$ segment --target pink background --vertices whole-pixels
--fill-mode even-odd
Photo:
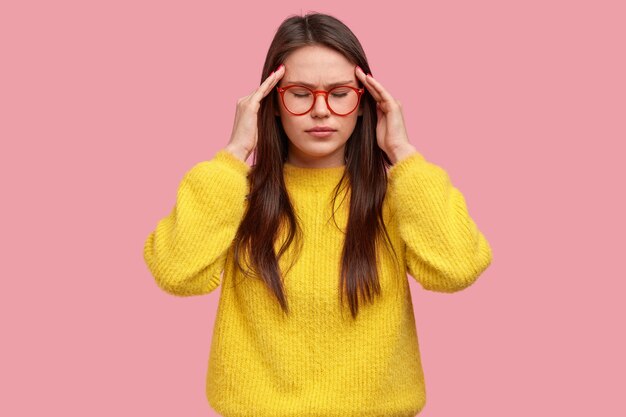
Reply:
[[[12,1],[0,6],[2,185],[2,335],[0,415],[8,416],[215,416],[204,396],[205,373],[219,290],[204,297],[176,298],[159,290],[142,260],[144,238],[173,207],[178,183],[189,168],[224,147],[231,133],[236,101],[258,86],[264,57],[276,29],[284,18],[312,10],[332,14],[345,22],[362,41],[375,77],[403,104],[410,140],[429,160],[444,167],[466,198],[471,214],[494,248],[494,262],[475,285],[457,294],[426,293],[414,280],[411,284],[428,396],[422,416],[623,415],[624,365],[624,315],[624,141],[626,137],[625,9],[620,1],[533,1],[363,2],[269,2],[127,1]]]

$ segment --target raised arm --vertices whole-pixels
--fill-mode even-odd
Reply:
[[[439,292],[455,292],[470,286],[490,264],[492,260],[492,253],[489,243],[469,215],[465,199],[461,192],[454,187],[444,169],[428,161],[418,151],[400,160],[388,170],[390,196],[395,210],[399,233],[406,246],[406,261],[408,273],[421,284],[424,289]]]
[[[159,221],[154,231],[150,233],[145,241],[143,252],[145,262],[159,287],[170,294],[184,296],[207,294],[219,286],[226,256],[244,214],[248,183],[246,176],[250,168],[245,161],[222,148],[211,160],[199,162],[186,172],[178,188],[176,202],[169,215]]]

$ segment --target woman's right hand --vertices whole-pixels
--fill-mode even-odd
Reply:
[[[260,108],[260,102],[274,87],[282,77],[285,71],[285,65],[281,64],[276,71],[270,74],[257,89],[247,96],[238,99],[232,134],[226,149],[244,161],[256,147],[258,138],[258,130],[257,115]]]

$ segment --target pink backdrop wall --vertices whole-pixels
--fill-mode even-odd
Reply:
[[[428,394],[423,416],[623,415],[624,319],[624,143],[626,139],[626,83],[624,6],[618,1],[550,1],[344,2],[235,2],[177,1],[13,1],[0,5],[0,132],[2,143],[2,335],[0,415],[8,416],[62,415],[67,416],[215,416],[204,396],[205,373],[219,290],[205,297],[177,298],[158,290],[142,260],[143,240],[174,203],[178,183],[186,170],[226,145],[232,127],[236,100],[258,86],[263,60],[275,30],[287,15],[317,11],[335,15],[351,27],[363,44],[376,78],[403,104],[410,141],[431,161],[443,166],[465,196],[471,214],[494,248],[494,262],[475,285],[457,294],[432,293],[411,282]]]

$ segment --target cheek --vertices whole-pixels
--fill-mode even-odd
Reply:
[[[352,134],[352,132],[354,129],[358,120],[358,116],[349,116],[342,121],[341,126],[342,134],[348,137]]]
[[[302,145],[306,144],[308,134],[304,131],[307,127],[301,126],[302,122],[291,117],[286,116],[282,115],[281,120],[282,126],[290,142]]]
[[[297,134],[301,131],[305,129],[305,128],[300,126],[302,122],[292,117],[282,115],[281,119],[283,126],[284,130],[289,134]]]

